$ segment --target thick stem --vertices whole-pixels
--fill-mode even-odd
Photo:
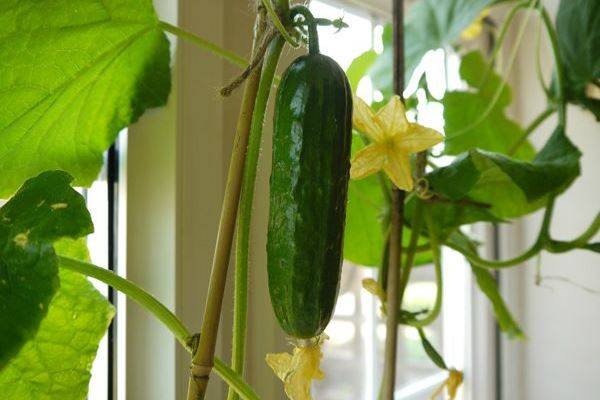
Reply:
[[[125,294],[129,298],[135,301],[151,313],[170,330],[179,342],[186,348],[188,348],[188,341],[191,336],[188,330],[178,318],[167,308],[159,301],[150,294],[132,282],[119,276],[108,270],[89,263],[66,257],[59,256],[59,263],[61,268],[71,270],[96,279],[104,283]]]
[[[246,68],[249,64],[247,60],[240,56],[213,43],[201,37],[181,28],[163,21],[159,21],[159,27],[166,32],[173,34],[180,38],[187,40],[203,49],[223,58],[233,64],[242,68]]]
[[[383,384],[383,399],[388,400],[393,400],[396,372],[397,337],[398,325],[398,314],[396,311],[399,307],[399,286],[402,234],[402,227],[404,202],[405,192],[394,188],[392,196],[391,228],[390,235],[389,255],[386,285],[386,306],[387,310],[385,352]]]
[[[405,192],[393,187],[391,210],[391,216],[389,258],[386,287],[386,304],[387,310],[385,352],[382,395],[382,400],[393,400],[395,391],[398,323],[399,290],[398,290],[401,259]],[[394,0],[393,5],[393,73],[394,93],[402,98],[405,85],[404,30],[404,0]]]
[[[533,131],[540,125],[550,116],[557,110],[553,107],[549,107],[536,117],[526,128],[523,135],[521,136],[509,150],[507,154],[510,156],[514,155],[515,153],[520,147],[528,138]]]
[[[190,343],[192,336],[190,332],[177,317],[160,302],[150,294],[132,282],[115,274],[107,269],[71,258],[59,256],[59,261],[60,267],[66,269],[77,272],[100,281],[125,294],[128,298],[133,300],[143,307],[158,319],[166,328],[170,330],[175,337],[186,350],[191,353],[193,349]],[[245,400],[261,400],[252,388],[237,374],[227,367],[225,363],[217,358],[215,358],[215,370],[222,379]]]
[[[247,315],[248,272],[249,256],[250,232],[256,175],[266,109],[277,64],[285,41],[279,34],[271,43],[265,57],[253,115],[247,151],[239,209],[236,251],[236,261],[234,299],[234,314],[232,352],[232,368],[236,373],[243,375],[245,355]],[[228,400],[234,400],[238,398],[237,394],[231,389],[228,395]]]
[[[188,400],[204,400],[208,384],[209,376],[213,366],[215,348],[230,255],[241,188],[243,170],[252,118],[260,77],[260,69],[255,69],[246,81],[229,168],[216,245],[209,283],[208,296],[205,307],[198,349],[193,356],[190,376],[188,384]],[[256,21],[253,49],[253,54],[261,43],[266,27],[263,13],[258,13]]]

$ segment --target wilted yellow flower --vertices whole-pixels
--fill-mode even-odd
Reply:
[[[284,390],[289,400],[311,400],[310,390],[311,384],[313,379],[320,380],[324,378],[324,374],[320,368],[320,361],[322,357],[321,344],[326,337],[324,336],[312,345],[304,347],[295,347],[292,354],[285,353],[267,354],[266,361],[278,377],[284,384]]]
[[[431,400],[436,400],[439,396],[443,394],[444,388],[445,388],[448,394],[448,398],[451,400],[455,399],[457,392],[463,381],[463,372],[455,369],[450,369],[448,378],[442,383],[430,397]]]
[[[466,40],[470,40],[474,39],[480,35],[483,29],[483,19],[489,15],[490,11],[488,8],[485,8],[480,14],[461,34],[461,39]]]
[[[413,180],[410,167],[410,154],[425,150],[441,142],[444,138],[439,132],[415,123],[411,123],[407,120],[404,106],[399,96],[393,96],[389,102],[376,113],[360,98],[355,97],[354,103],[353,122],[354,128],[365,134],[373,142],[357,152],[352,159],[350,174],[352,179],[360,179],[377,172],[383,169],[387,175],[399,189],[410,191],[413,187]]]

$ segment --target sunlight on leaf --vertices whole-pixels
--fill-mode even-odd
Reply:
[[[3,175],[0,181],[0,199],[15,191],[24,180],[45,170],[62,169],[73,175],[78,185],[87,186],[96,178],[102,164],[102,154],[114,140],[120,130],[136,120],[147,108],[165,104],[170,89],[169,52],[168,40],[158,26],[158,21],[150,0],[7,0],[2,2],[0,20],[0,131],[0,169]]]
[[[27,343],[19,353],[0,374],[0,391],[3,395],[3,400],[42,399],[79,400],[86,398],[93,363],[99,343],[104,334],[114,314],[112,306],[92,285],[85,276],[68,270],[60,270],[60,288],[50,304],[47,316],[42,322],[35,338]],[[62,240],[55,245],[58,254],[83,260],[87,260],[87,250],[84,240]]]

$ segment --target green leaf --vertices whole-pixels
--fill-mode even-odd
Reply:
[[[439,169],[426,176],[432,191],[452,200],[468,199],[490,205],[489,211],[499,219],[512,218],[533,212],[545,204],[549,195],[564,191],[580,173],[579,160],[582,154],[565,135],[563,129],[559,127],[532,162],[515,160],[500,154],[478,150],[474,150],[456,159],[451,165]]]
[[[0,392],[5,400],[40,400],[45,399],[82,400],[87,396],[91,368],[99,344],[114,314],[112,306],[92,285],[83,275],[67,270],[60,270],[60,289],[50,303],[47,316],[42,322],[35,338],[27,343],[18,354],[0,374]],[[84,240],[63,240],[55,245],[58,254],[74,258],[86,259],[87,251]]]
[[[525,133],[523,129],[515,122],[506,117],[505,109],[511,102],[511,91],[508,85],[502,86],[502,78],[492,71],[486,74],[488,66],[480,52],[474,51],[464,56],[461,62],[460,71],[461,76],[473,90],[450,92],[446,93],[443,99],[446,138],[445,143],[445,154],[456,155],[477,148],[506,154]],[[524,142],[515,153],[514,158],[526,160],[531,160],[536,152],[529,142]],[[489,110],[490,104],[497,98],[495,105]]]
[[[409,9],[405,24],[405,78],[408,83],[422,58],[428,51],[452,45],[459,37],[462,31],[470,25],[493,0],[420,0]],[[391,24],[385,26],[382,38],[384,47],[383,53],[378,57],[369,73],[375,87],[387,96],[392,93],[392,63],[393,53]]]
[[[423,348],[430,359],[435,365],[444,370],[448,370],[447,366],[443,358],[434,347],[427,338],[422,328],[417,328],[420,337]]]
[[[491,273],[487,270],[471,263],[471,269],[476,279],[477,284],[479,288],[486,296],[490,300],[496,319],[501,330],[511,338],[525,339],[525,335],[509,310],[500,294],[495,280]],[[477,248],[474,241],[469,238],[461,232],[455,232],[448,240],[458,244],[463,248],[469,248],[472,252],[477,253]]]
[[[477,284],[479,288],[488,298],[492,305],[496,319],[501,330],[511,338],[523,338],[525,337],[519,325],[515,320],[500,294],[497,287],[495,279],[490,272],[485,269],[472,264],[471,265],[471,269],[476,279]]]
[[[34,337],[42,320],[47,313],[49,304],[59,286],[57,260],[52,243],[62,237],[70,237],[75,238],[87,235],[93,231],[93,226],[82,196],[70,187],[71,178],[67,173],[60,171],[49,171],[27,181],[9,202],[0,209],[0,370],[4,367],[9,359],[15,355],[25,342]]]
[[[370,67],[372,66],[378,55],[375,51],[371,49],[363,53],[354,59],[346,71],[346,74],[351,87],[353,93],[356,93],[357,88],[360,81],[366,74]]]
[[[170,88],[168,41],[158,25],[158,20],[150,0],[4,0],[0,6],[0,116],[0,168],[2,175],[0,182],[0,199],[13,193],[24,180],[45,170],[62,169],[73,175],[78,185],[87,186],[95,179],[102,165],[102,154],[115,139],[119,131],[133,122],[148,108],[165,104]]]
[[[567,87],[566,91],[567,99],[592,111],[598,120],[600,120],[600,99],[587,97],[586,86],[590,84],[600,85],[600,34],[600,3],[596,0],[563,0],[560,4],[556,20],[556,26],[560,56],[564,67]]]
[[[381,186],[375,174],[364,179],[358,180],[350,180],[348,190],[348,196],[344,242],[344,259],[363,266],[380,266],[385,241],[383,223],[388,213],[386,203]],[[352,154],[364,147],[359,134],[354,133],[352,140]]]
[[[437,202],[428,205],[435,226],[437,235],[440,239],[444,239],[460,226],[482,221],[493,222],[502,222],[502,220],[490,213],[487,207],[476,205],[462,204],[458,202],[454,203],[447,203]],[[415,207],[415,197],[408,200],[405,206],[405,217],[408,221],[412,221]]]

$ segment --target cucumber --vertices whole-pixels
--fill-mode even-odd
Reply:
[[[352,98],[350,86],[344,72],[334,60],[318,53],[318,47],[311,44],[311,53],[297,58],[284,73],[278,90],[275,107],[267,251],[269,292],[274,312],[282,329],[291,337],[306,339],[315,337],[322,333],[332,316],[339,288],[350,161],[352,122]]]

